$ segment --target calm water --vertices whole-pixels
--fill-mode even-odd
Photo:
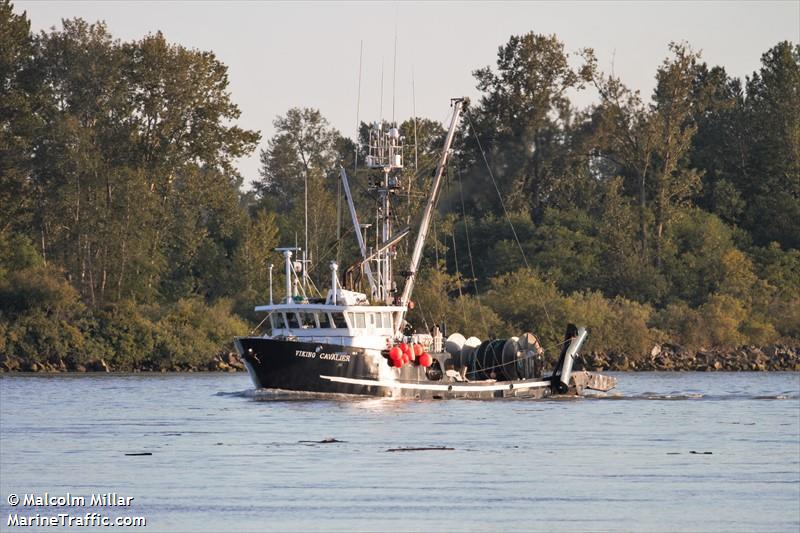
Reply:
[[[526,401],[272,400],[254,399],[248,377],[243,374],[2,376],[0,384],[0,531],[38,530],[7,525],[9,513],[55,515],[59,508],[8,506],[9,494],[86,495],[108,491],[135,498],[130,508],[69,508],[77,516],[96,510],[107,516],[145,516],[147,527],[121,529],[135,531],[393,530],[398,531],[798,531],[800,527],[800,373],[660,373],[618,374],[620,385],[614,397],[573,400]],[[454,450],[386,452],[397,447],[448,447]],[[327,437],[344,442],[316,444]]]

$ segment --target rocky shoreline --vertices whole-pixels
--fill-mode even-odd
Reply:
[[[633,357],[623,354],[596,352],[580,354],[575,362],[574,369],[579,370],[604,371],[800,371],[800,347],[780,344],[764,346],[743,346],[733,350],[689,350],[674,344],[654,345],[648,355]],[[63,372],[83,373],[88,372],[199,372],[206,371],[235,372],[244,371],[245,367],[234,352],[220,352],[205,365],[189,366],[174,364],[156,368],[145,366],[133,369],[113,368],[103,359],[92,360],[81,364],[71,364],[69,359],[41,362],[24,361],[0,355],[0,372],[58,373]]]
[[[710,349],[706,350],[690,350],[674,344],[654,345],[647,356],[634,358],[623,354],[613,354],[593,352],[579,355],[574,366],[577,369],[604,371],[800,371],[800,346],[791,346],[780,344],[761,346],[743,346],[733,350]]]
[[[81,363],[73,363],[68,358],[55,361],[35,362],[0,356],[0,373],[10,372],[55,373],[68,372],[75,373],[98,372],[131,372],[135,373],[144,372],[162,373],[171,372],[206,372],[210,371],[227,372],[237,372],[246,370],[236,353],[230,352],[220,352],[211,360],[203,365],[187,365],[173,364],[157,367],[145,366],[134,368],[114,368],[103,359],[96,359]]]

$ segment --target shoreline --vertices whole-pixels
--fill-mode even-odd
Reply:
[[[637,372],[669,371],[678,372],[741,372],[800,371],[800,345],[792,346],[781,344],[762,346],[744,346],[731,350],[712,349],[708,350],[689,350],[674,344],[654,345],[650,353],[640,356],[601,352],[590,352],[577,355],[574,366],[575,370]],[[113,368],[103,359],[90,360],[82,364],[68,365],[62,358],[55,362],[22,361],[4,356],[0,362],[0,374],[80,374],[85,373],[146,374],[216,372],[245,372],[245,367],[234,352],[221,352],[203,365],[182,365],[175,363],[154,367],[149,365],[136,368]],[[551,368],[556,362],[552,355],[545,360],[545,368]]]
[[[245,371],[244,365],[234,352],[220,352],[204,364],[194,365],[167,362],[157,367],[151,364],[147,364],[137,367],[129,367],[115,368],[102,358],[89,360],[82,363],[75,363],[67,358],[60,358],[56,361],[51,360],[42,362],[18,359],[0,355],[0,373],[58,374],[63,373],[75,374],[90,373],[151,373],[156,374],[172,372],[181,373],[214,372],[240,372]]]
[[[706,349],[690,350],[674,344],[654,345],[646,356],[634,357],[622,354],[591,352],[577,355],[574,368],[593,371],[712,371],[752,371],[756,372],[779,371],[800,371],[800,345],[777,344],[762,346],[742,346],[735,349]]]

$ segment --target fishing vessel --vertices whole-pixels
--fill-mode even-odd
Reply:
[[[484,399],[514,397],[543,398],[555,395],[578,395],[587,389],[606,391],[615,386],[615,378],[584,371],[573,371],[573,363],[588,334],[585,328],[568,324],[556,366],[545,375],[544,352],[538,338],[531,333],[504,339],[481,340],[455,333],[446,337],[437,325],[429,332],[417,333],[405,319],[412,304],[411,297],[457,125],[469,102],[467,98],[452,99],[452,117],[426,199],[407,270],[395,273],[396,246],[412,233],[408,227],[395,231],[392,224],[393,202],[402,188],[404,140],[394,123],[375,122],[370,128],[365,167],[374,174],[369,186],[376,199],[380,238],[369,249],[359,221],[346,170],[340,167],[341,182],[361,258],[347,272],[358,272],[369,288],[364,292],[341,281],[337,262],[330,262],[330,285],[325,296],[312,297],[305,288],[307,262],[298,247],[277,248],[284,258],[285,295],[275,303],[270,282],[270,304],[255,306],[256,311],[266,313],[267,333],[236,338],[234,344],[256,388],[292,392],[442,399],[467,398]],[[395,274],[404,279],[402,290],[398,290]]]

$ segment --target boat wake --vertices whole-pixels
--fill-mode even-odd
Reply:
[[[256,401],[310,401],[327,400],[338,401],[359,401],[363,400],[363,396],[338,393],[328,393],[308,391],[293,391],[277,389],[250,389],[244,392],[244,396]],[[384,398],[387,400],[392,400],[392,398]]]
[[[220,391],[215,394],[215,396],[220,397],[236,397],[240,398],[244,397],[248,397],[250,392],[252,392],[252,389],[248,390],[236,391],[227,392],[229,391]]]
[[[685,401],[698,400],[707,401],[776,400],[796,400],[800,399],[800,395],[796,392],[787,392],[776,394],[759,395],[743,394],[724,394],[720,395],[714,394],[688,393],[675,392],[667,393],[660,393],[646,392],[638,394],[628,395],[617,392],[615,393],[601,393],[587,394],[582,398],[589,400],[593,399],[600,400],[627,400],[676,401]]]
[[[605,400],[630,401],[691,401],[770,400],[775,401],[800,399],[800,392],[794,391],[789,391],[773,394],[724,394],[720,395],[673,391],[668,393],[646,392],[627,395],[618,391],[610,392],[602,392],[590,391],[580,397],[566,396],[555,396],[545,399],[551,401],[575,400],[580,401]],[[257,401],[317,401],[321,400],[338,401],[364,401],[363,397],[349,394],[313,392],[309,391],[294,391],[275,389],[248,389],[240,391],[221,391],[214,394],[219,397],[245,398]],[[418,399],[397,397],[384,397],[380,401],[422,401]],[[512,398],[518,401],[530,401],[530,398]],[[440,401],[438,400],[422,400],[426,401]]]

